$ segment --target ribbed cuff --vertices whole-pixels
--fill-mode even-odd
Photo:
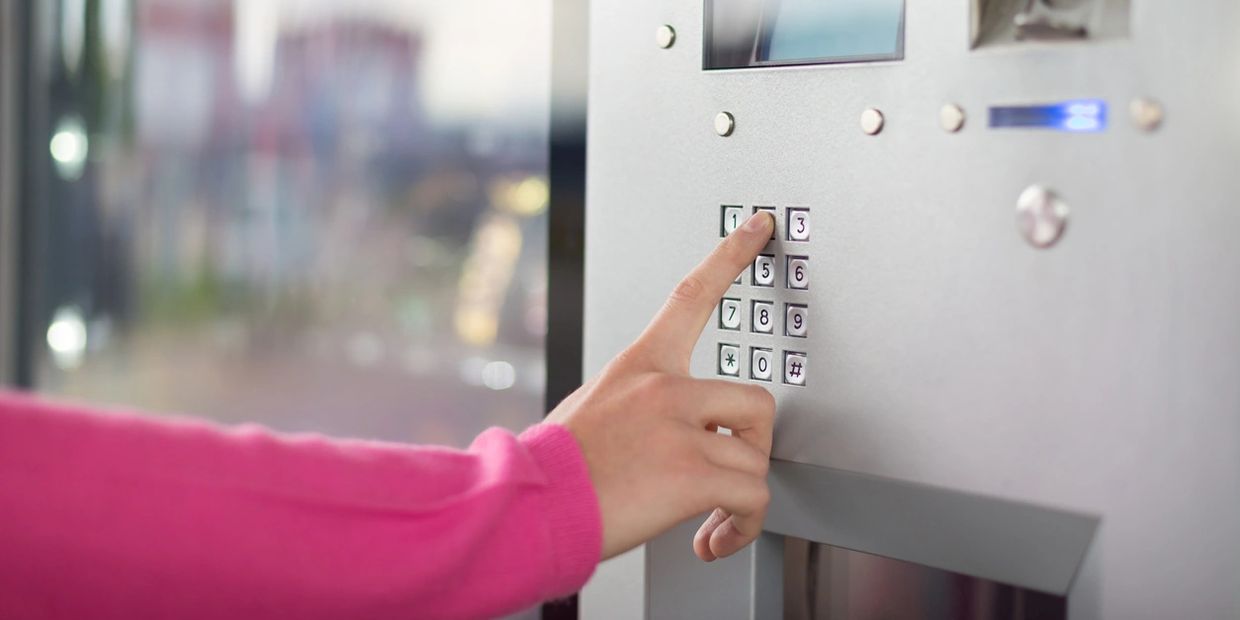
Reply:
[[[544,491],[543,506],[551,534],[555,573],[552,579],[550,597],[564,596],[577,591],[587,582],[601,558],[602,532],[601,514],[598,501],[581,448],[569,430],[558,424],[545,423],[531,427],[520,435],[519,440],[527,449],[548,479],[549,485]]]

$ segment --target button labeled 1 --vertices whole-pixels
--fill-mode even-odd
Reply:
[[[791,289],[808,289],[808,257],[801,257],[789,256],[787,262],[787,287]]]
[[[741,302],[739,299],[725,298],[721,301],[719,312],[719,325],[721,329],[735,331],[740,330],[742,321],[741,314]]]
[[[757,257],[753,267],[752,280],[753,286],[764,287],[771,287],[775,286],[775,256],[762,254]]]
[[[735,206],[723,205],[721,213],[721,236],[726,237],[739,227],[744,216],[744,209],[740,206]]]
[[[787,239],[793,241],[808,241],[810,236],[810,215],[808,209],[798,208],[789,208],[787,211]]]
[[[769,334],[773,334],[774,314],[774,303],[768,302],[754,301],[752,307],[752,331],[756,333]]]
[[[739,376],[739,356],[740,350],[739,346],[730,344],[719,344],[719,361],[718,366],[720,375],[734,377]]]
[[[807,357],[805,353],[787,351],[784,355],[784,375],[783,382],[788,385],[801,386],[805,386],[805,378],[807,361]]]
[[[802,305],[786,304],[785,329],[785,335],[793,337],[805,338],[808,334],[808,307]]]
[[[751,354],[750,377],[755,380],[768,382],[772,380],[773,352],[771,349],[758,348],[751,348]]]

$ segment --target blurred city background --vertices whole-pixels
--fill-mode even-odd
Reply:
[[[463,446],[488,425],[524,428],[544,414],[549,114],[551,103],[551,0],[50,0],[32,3],[29,135],[42,136],[46,165],[34,167],[24,209],[37,276],[26,300],[41,330],[31,351],[35,388],[74,399],[210,417],[225,422],[256,421],[284,430]]]

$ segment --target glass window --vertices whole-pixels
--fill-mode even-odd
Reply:
[[[463,446],[488,425],[524,428],[543,415],[551,20],[549,0],[363,0],[59,0],[35,3],[33,125],[44,141],[24,209],[37,237],[33,308],[40,331],[33,374],[38,390],[80,399],[211,417],[224,422],[255,421],[280,429]]]

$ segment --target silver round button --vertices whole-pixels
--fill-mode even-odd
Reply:
[[[945,104],[940,111],[940,124],[943,130],[949,133],[955,133],[960,131],[963,127],[965,123],[965,112],[959,105],[953,104]]]
[[[729,136],[733,133],[735,126],[735,119],[731,113],[724,111],[718,113],[714,120],[714,129],[718,136],[725,137]]]
[[[1019,230],[1026,241],[1036,248],[1043,249],[1048,248],[1056,244],[1062,236],[1066,228],[1069,212],[1068,205],[1049,189],[1035,184],[1027,189],[1019,196],[1017,208],[1017,221]]]
[[[874,108],[870,108],[863,111],[860,122],[862,130],[868,135],[877,135],[882,131],[885,124],[885,118],[883,114],[880,110]]]
[[[665,49],[670,48],[674,45],[676,37],[675,29],[669,25],[661,25],[656,32],[656,42],[659,47]]]

